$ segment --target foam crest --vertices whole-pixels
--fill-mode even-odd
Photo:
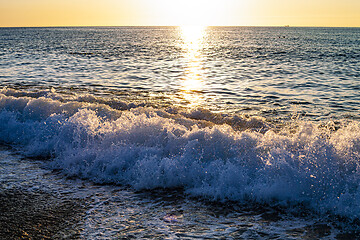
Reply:
[[[82,101],[59,101],[43,95],[38,97],[18,96],[1,93],[0,98],[0,141],[18,147],[27,156],[50,157],[49,166],[59,169],[71,176],[88,179],[98,183],[111,183],[128,185],[137,189],[144,189],[182,187],[189,194],[219,201],[231,200],[236,201],[252,201],[286,205],[303,204],[321,213],[337,214],[351,218],[360,218],[359,162],[360,150],[360,129],[359,122],[346,123],[337,130],[323,128],[316,124],[297,122],[297,126],[290,129],[258,131],[258,123],[262,123],[261,128],[268,125],[260,120],[239,120],[249,124],[244,128],[237,128],[225,123],[230,120],[213,120],[214,116],[222,117],[205,111],[192,112],[163,110],[139,106],[120,111],[102,103]]]

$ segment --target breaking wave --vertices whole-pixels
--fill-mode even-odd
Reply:
[[[170,108],[158,109],[141,104],[131,103],[114,98],[102,98],[89,95],[61,94],[54,91],[21,91],[5,88],[0,91],[0,141],[4,144],[10,144],[28,156],[49,158],[48,165],[55,169],[59,169],[70,176],[88,179],[97,183],[104,183],[128,185],[136,189],[173,188],[183,188],[188,194],[218,201],[251,201],[284,205],[303,204],[317,212],[335,214],[354,219],[360,217],[360,167],[360,124],[356,121],[320,123],[296,121],[276,126],[264,119],[213,113],[203,109],[188,110],[180,108]]]

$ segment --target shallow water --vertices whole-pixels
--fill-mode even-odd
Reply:
[[[163,190],[135,192],[125,188],[117,186],[95,185],[86,181],[67,178],[63,175],[43,168],[43,162],[22,158],[11,150],[3,148],[0,154],[0,181],[2,190],[16,190],[21,193],[31,192],[41,194],[50,194],[53,205],[56,198],[58,202],[73,200],[81,201],[85,212],[77,223],[57,234],[57,238],[68,237],[84,239],[144,238],[157,239],[217,239],[221,238],[232,239],[312,239],[316,238],[337,239],[355,238],[356,236],[349,223],[334,221],[334,219],[318,217],[310,212],[303,210],[303,214],[287,213],[285,209],[262,206],[257,204],[241,205],[234,203],[215,204],[185,197],[181,190]]]

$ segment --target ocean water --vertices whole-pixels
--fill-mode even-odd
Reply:
[[[30,187],[22,183],[31,176],[35,185],[71,191],[75,196],[103,196],[91,201],[94,211],[90,211],[82,229],[84,238],[96,236],[101,239],[117,237],[188,238],[288,238],[338,238],[359,230],[360,206],[360,28],[224,27],[85,27],[81,28],[0,28],[0,143],[12,147],[3,151],[1,186]],[[24,163],[27,174],[11,178],[16,168],[22,169]],[[82,181],[82,187],[70,185],[68,177]],[[124,224],[130,229],[135,221],[136,231],[123,231]],[[126,212],[128,218],[120,215],[119,208]],[[148,233],[157,225],[159,231]]]

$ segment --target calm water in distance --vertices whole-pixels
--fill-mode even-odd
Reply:
[[[285,119],[297,114],[304,115],[305,119],[317,120],[343,118],[359,118],[360,102],[360,28],[300,28],[278,27],[182,27],[86,27],[83,28],[0,28],[0,85],[5,86],[59,88],[82,88],[86,90],[96,90],[96,94],[109,95],[127,93],[134,96],[139,100],[156,102],[155,104],[175,105],[187,107],[199,107],[216,111],[265,116],[274,119]]]

